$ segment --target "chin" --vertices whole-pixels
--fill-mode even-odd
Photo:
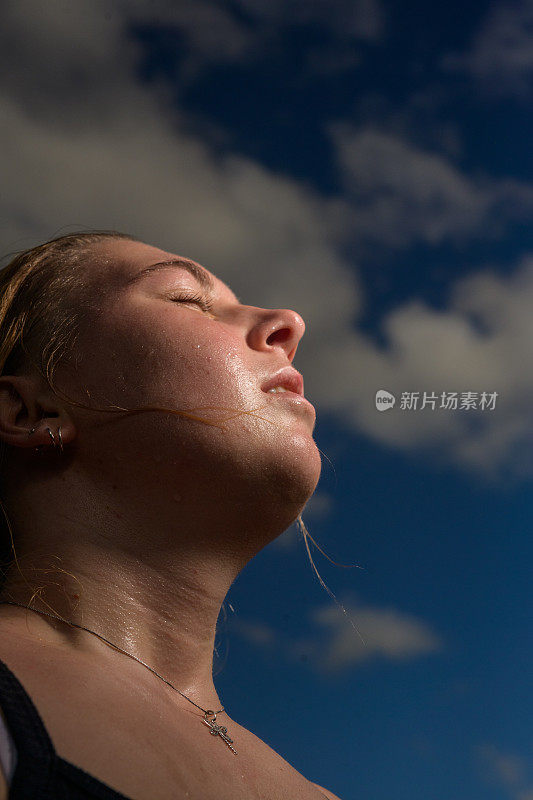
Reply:
[[[290,439],[289,446],[285,445],[282,453],[278,453],[274,462],[269,462],[268,471],[271,485],[276,491],[278,499],[285,507],[294,520],[303,509],[315,490],[321,474],[321,460],[319,451],[313,439],[308,435],[293,435]]]

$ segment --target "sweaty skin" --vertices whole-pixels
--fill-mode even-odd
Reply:
[[[98,413],[77,408],[56,397],[37,373],[0,377],[0,437],[11,446],[12,464],[6,483],[6,504],[16,536],[18,557],[32,586],[47,586],[34,606],[53,611],[96,631],[146,662],[203,708],[222,708],[212,677],[215,628],[221,605],[236,576],[256,553],[287,529],[302,510],[317,485],[322,462],[312,435],[316,418],[310,405],[263,392],[260,385],[277,371],[291,365],[306,325],[296,310],[263,308],[241,304],[227,285],[205,269],[215,286],[212,296],[187,270],[174,266],[140,275],[144,268],[179,256],[139,242],[117,240],[97,245],[86,272],[92,300],[73,358],[56,372],[57,385],[71,397],[102,407],[112,402],[129,408],[148,405],[191,411],[215,421],[226,419],[225,430],[175,415],[156,412],[127,415]],[[94,658],[113,671],[120,657],[122,669],[143,669],[91,636],[18,609],[0,606],[1,618],[15,620],[55,645]],[[27,604],[33,594],[14,571],[2,595]],[[47,426],[55,433],[61,425],[65,453],[53,454]],[[195,302],[179,302],[183,296],[196,294],[213,303],[210,312]],[[45,563],[61,569],[48,576],[38,571]],[[33,452],[38,444],[49,451],[40,460]],[[186,709],[188,702],[176,694],[175,704]],[[255,416],[240,412],[259,408]]]

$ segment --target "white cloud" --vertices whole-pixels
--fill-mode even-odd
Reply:
[[[238,291],[245,290],[249,302],[268,303],[286,296],[321,326],[327,324],[328,312],[320,301],[325,277],[331,282],[329,307],[343,319],[359,307],[359,289],[355,277],[330,240],[327,223],[327,203],[310,189],[238,156],[216,157],[200,139],[187,132],[182,115],[172,109],[158,89],[155,94],[135,80],[136,53],[116,22],[106,27],[102,5],[82,3],[56,27],[54,15],[37,19],[26,38],[28,19],[35,19],[33,2],[13,5],[7,19],[13,51],[21,53],[12,70],[22,72],[22,59],[28,76],[18,84],[4,87],[1,147],[6,155],[0,211],[5,250],[26,246],[55,234],[60,226],[118,228],[135,234],[149,242],[188,255],[211,266]],[[1,74],[8,83],[12,68],[7,55]],[[73,91],[79,74],[87,92]],[[98,64],[92,82],[89,64]],[[81,30],[90,32],[85,42]]]
[[[266,624],[255,621],[245,620],[238,617],[233,617],[230,623],[231,631],[237,633],[252,644],[265,648],[271,648],[276,646],[278,642],[278,633],[272,628]]]
[[[344,602],[345,609],[353,619],[361,638],[347,620],[345,615],[335,606],[331,605],[316,609],[311,614],[312,620],[326,630],[326,639],[295,641],[291,651],[294,656],[299,655],[302,651],[310,653],[310,660],[321,673],[330,673],[348,669],[363,661],[375,658],[381,658],[393,661],[408,661],[424,655],[439,652],[445,647],[440,637],[432,631],[429,625],[413,616],[392,608],[383,608],[359,605],[352,602]]]
[[[332,42],[308,46],[307,71],[336,73],[357,64],[356,44],[361,41],[372,42],[381,41],[385,34],[386,22],[381,0],[268,0],[236,0],[232,3],[225,3],[218,0],[197,0],[193,3],[176,3],[171,0],[123,0],[117,6],[122,17],[142,25],[161,25],[176,32],[180,48],[178,73],[180,85],[184,85],[199,75],[207,65],[229,63],[249,63],[273,51],[278,52],[283,43],[283,37],[293,29],[308,25],[314,25],[331,38]]]
[[[358,332],[337,341],[324,341],[309,363],[307,384],[310,399],[323,409],[342,417],[347,424],[381,442],[404,450],[425,449],[435,458],[450,460],[493,479],[504,473],[522,477],[533,475],[533,432],[531,408],[533,397],[533,372],[528,369],[533,331],[533,260],[532,256],[523,259],[510,277],[502,277],[488,270],[458,281],[453,288],[447,310],[436,310],[419,301],[407,303],[387,315],[382,323],[388,345],[381,347]],[[491,411],[457,412],[429,408],[408,412],[395,408],[384,413],[375,409],[374,394],[380,388],[389,389],[398,399],[403,391],[455,391],[498,392],[495,409]],[[319,379],[326,369],[328,377],[327,386]]]
[[[531,92],[533,73],[533,0],[516,0],[512,2],[494,2],[473,41],[470,51],[462,55],[448,55],[444,60],[443,65],[445,69],[466,71],[490,94],[508,94],[524,98]]]
[[[426,151],[395,135],[370,127],[357,129],[347,124],[338,123],[328,126],[336,148],[339,172],[349,203],[344,209],[344,221],[348,233],[354,242],[367,240],[394,248],[404,247],[418,241],[436,244],[448,239],[457,240],[475,234],[488,235],[487,224],[491,235],[507,217],[521,218],[533,210],[533,190],[529,186],[510,181],[474,180],[464,174],[440,153]]]
[[[347,618],[337,606],[330,605],[310,610],[309,616],[314,625],[322,628],[322,632],[308,637],[292,638],[261,624],[232,619],[231,628],[253,644],[268,648],[276,647],[290,660],[308,661],[311,668],[324,675],[352,669],[364,661],[377,658],[400,662],[404,662],[428,655],[441,652],[444,648],[444,641],[426,623],[412,615],[401,612],[394,608],[383,608],[368,606],[345,600],[343,604],[348,614]],[[356,630],[349,620],[354,619]]]

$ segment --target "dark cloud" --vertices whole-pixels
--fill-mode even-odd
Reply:
[[[474,39],[469,51],[461,55],[448,55],[443,61],[443,68],[454,71],[464,71],[480,84],[486,93],[500,96],[505,94],[525,99],[530,96],[533,86],[533,0],[518,0],[514,2],[494,3]]]

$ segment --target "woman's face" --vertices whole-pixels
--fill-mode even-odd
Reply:
[[[262,386],[282,368],[289,368],[306,325],[295,310],[270,310],[241,304],[227,285],[207,270],[193,262],[139,242],[114,239],[98,246],[89,270],[94,271],[98,313],[79,340],[76,351],[76,368],[60,386],[76,397],[100,407],[113,404],[129,408],[148,405],[186,411],[225,426],[225,430],[161,411],[136,414],[97,414],[68,407],[77,427],[76,445],[78,462],[102,488],[110,486],[127,496],[132,507],[157,509],[157,514],[189,523],[193,520],[212,525],[214,514],[224,526],[237,519],[272,518],[281,532],[295,519],[316,487],[320,473],[320,457],[312,436],[315,422],[314,409],[305,399],[263,392]],[[153,265],[171,260],[191,265],[194,273],[178,264],[152,270]]]

